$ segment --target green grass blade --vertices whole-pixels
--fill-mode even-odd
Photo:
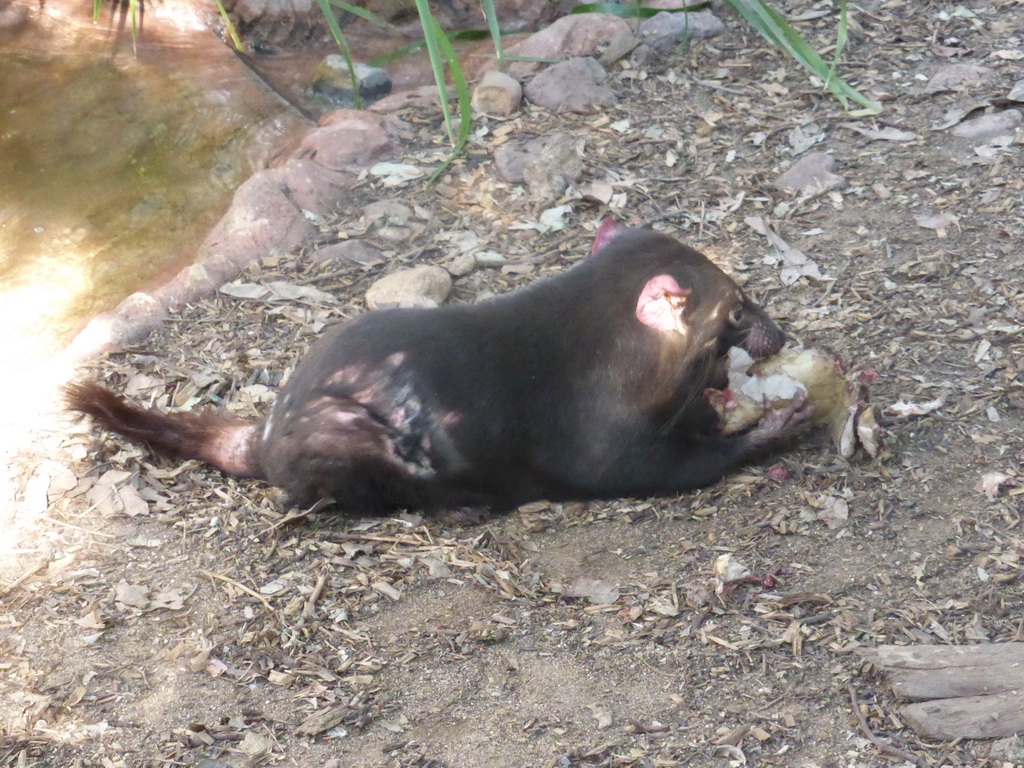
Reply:
[[[227,32],[231,40],[234,47],[237,51],[245,51],[245,48],[239,36],[236,28],[229,16],[223,4],[222,0],[215,0],[219,12],[225,24]]]
[[[837,31],[837,36],[833,58],[826,81],[826,86],[828,86],[834,76],[848,39],[848,25],[847,4],[846,0],[839,0],[840,16]]]
[[[316,0],[322,13],[349,69],[353,86],[354,104],[356,109],[363,109],[363,103],[358,80],[355,74],[354,66],[349,47],[343,33],[331,8],[330,0]]]
[[[372,59],[368,63],[374,66],[383,67],[405,56],[409,55],[425,48],[426,44],[425,40],[421,40],[410,43],[395,50]],[[479,29],[464,29],[447,34],[449,41],[478,41],[490,37],[490,31]],[[526,61],[530,60],[551,63],[555,63],[561,59],[530,59],[505,56],[504,61],[522,60]],[[485,56],[496,59],[496,54],[472,54],[476,56]]]
[[[440,46],[448,64],[457,94],[460,120],[460,126],[459,135],[455,147],[455,154],[461,152],[469,137],[472,125],[471,94],[457,54],[451,42],[433,16],[432,18]]]
[[[129,0],[129,4],[133,49],[133,54],[137,57],[138,16],[139,6],[141,0]]]
[[[370,11],[365,9],[340,0],[327,0],[331,5],[361,18],[367,21],[391,30],[395,29],[395,26],[382,17]]]
[[[426,44],[426,40],[419,40],[401,47],[393,51],[374,58],[368,62],[371,66],[383,67],[405,56],[410,55],[425,48]]]
[[[504,72],[505,61],[502,43],[502,36],[496,11],[494,0],[481,0],[482,9],[490,31],[490,35],[494,45],[499,70]]]
[[[450,106],[448,100],[446,81],[439,37],[445,37],[430,10],[428,0],[415,0],[424,34],[429,59],[436,84],[439,92],[440,100],[446,130],[453,147],[456,143],[456,138],[452,124]]]
[[[839,77],[830,76],[830,67],[807,42],[777,11],[762,0],[724,0],[739,13],[767,40],[785,52],[822,80],[829,91],[847,108],[850,100],[854,101],[874,113],[882,111],[880,105],[870,100]]]

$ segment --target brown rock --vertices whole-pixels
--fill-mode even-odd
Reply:
[[[390,143],[382,117],[369,111],[338,110],[325,116],[321,121],[321,126],[305,136],[296,154],[300,158],[307,159],[331,170],[352,170],[364,168],[383,153]]]
[[[497,70],[488,70],[485,74],[473,92],[471,103],[474,112],[499,117],[509,117],[520,109],[523,90],[519,82],[514,78]]]
[[[432,107],[439,104],[439,93],[436,85],[426,85],[393,93],[381,99],[370,106],[369,111],[377,113],[390,113],[408,107]]]
[[[330,170],[311,160],[293,158],[281,166],[270,171],[272,178],[276,179],[288,198],[299,208],[322,216],[336,210],[356,180],[355,174]]]
[[[624,19],[606,14],[587,13],[564,16],[542,30],[517,43],[507,46],[504,51],[511,56],[556,59],[596,55],[619,38],[632,35],[631,27]],[[544,65],[536,62],[513,61],[505,68],[511,76],[518,77],[535,72]],[[486,60],[475,73],[497,68],[495,60]]]
[[[229,210],[208,235],[199,249],[204,258],[213,255],[224,256],[237,266],[274,251],[286,251],[298,246],[317,232],[316,228],[287,196],[282,188],[276,169],[268,169],[255,174],[237,189]]]
[[[120,302],[112,311],[99,315],[92,319],[76,338],[72,345],[72,353],[82,355],[118,351],[145,338],[167,317],[167,309],[163,302],[146,293],[138,292],[132,294]]]
[[[239,268],[233,267],[233,274],[224,274],[224,269],[210,269],[203,264],[197,263],[183,269],[172,279],[152,292],[155,298],[169,308],[177,308],[214,294],[223,283],[237,275]]]
[[[429,308],[438,306],[445,301],[451,289],[452,279],[448,272],[440,267],[432,265],[422,265],[395,272],[380,279],[369,288],[366,295],[367,306],[373,309],[379,309],[399,307],[420,307]]]

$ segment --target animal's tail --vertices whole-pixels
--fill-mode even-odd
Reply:
[[[265,478],[258,456],[259,434],[255,425],[243,419],[215,411],[163,413],[133,405],[105,387],[89,382],[68,384],[64,391],[69,409],[89,415],[100,425],[136,443],[145,444],[178,457],[199,459],[229,474],[242,477]]]

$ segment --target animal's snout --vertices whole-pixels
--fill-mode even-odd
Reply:
[[[752,319],[750,327],[741,346],[755,359],[762,359],[773,355],[779,352],[787,341],[787,336],[779,326],[761,310],[755,314],[751,314]]]

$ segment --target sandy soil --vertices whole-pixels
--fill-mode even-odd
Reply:
[[[290,521],[268,488],[160,458],[72,421],[45,433],[24,460],[24,497],[40,499],[33,517],[15,521],[0,580],[0,766],[292,766],[560,768],[703,766],[884,766],[902,761],[880,754],[852,713],[859,706],[872,733],[925,765],[985,765],[990,746],[982,741],[926,742],[905,727],[887,683],[859,659],[856,649],[883,643],[960,643],[1021,640],[1024,598],[1019,462],[1024,446],[1021,144],[994,147],[933,130],[950,109],[1006,95],[1021,73],[1024,9],[1006,1],[952,15],[952,4],[881,1],[855,12],[847,69],[854,81],[886,100],[878,119],[854,119],[737,22],[725,36],[685,51],[663,71],[616,68],[611,81],[622,102],[602,115],[554,116],[529,108],[512,122],[492,125],[437,188],[361,186],[367,202],[392,197],[416,208],[410,221],[367,224],[355,208],[322,225],[324,243],[358,235],[395,254],[374,268],[313,263],[301,254],[268,260],[248,279],[314,286],[337,297],[336,303],[215,298],[181,312],[147,343],[84,372],[144,398],[190,406],[215,402],[239,413],[261,413],[284,372],[324,324],[361,312],[365,290],[381,274],[411,263],[446,263],[468,237],[510,259],[504,269],[481,269],[455,283],[455,302],[509,290],[584,258],[603,207],[577,198],[561,232],[512,229],[560,201],[537,201],[497,178],[493,148],[522,134],[570,133],[586,139],[586,179],[612,182],[625,219],[651,222],[709,253],[799,337],[879,374],[872,396],[885,412],[886,445],[879,459],[840,460],[824,434],[703,491],[674,498],[526,507],[484,525],[458,527],[412,515],[358,520],[325,513]],[[818,135],[850,186],[810,198],[779,192],[769,183],[794,160],[792,141]],[[825,278],[784,286],[767,244],[744,220],[761,215],[819,265]],[[777,585],[744,584],[722,600],[710,593],[714,560],[726,551]],[[409,111],[408,163],[436,159],[441,135],[435,116]],[[984,65],[990,79],[953,92],[926,93],[925,81],[951,62]],[[605,606],[563,594],[579,578],[598,579],[618,596]],[[905,418],[884,410],[898,401],[928,402],[944,403],[929,415]],[[833,21],[823,16],[800,24],[819,47],[829,45]],[[878,139],[855,130],[888,127],[916,135]],[[770,480],[770,463],[792,470],[790,480]],[[982,478],[1003,472],[1001,487],[982,491]],[[848,520],[834,519],[835,498],[847,502]]]

